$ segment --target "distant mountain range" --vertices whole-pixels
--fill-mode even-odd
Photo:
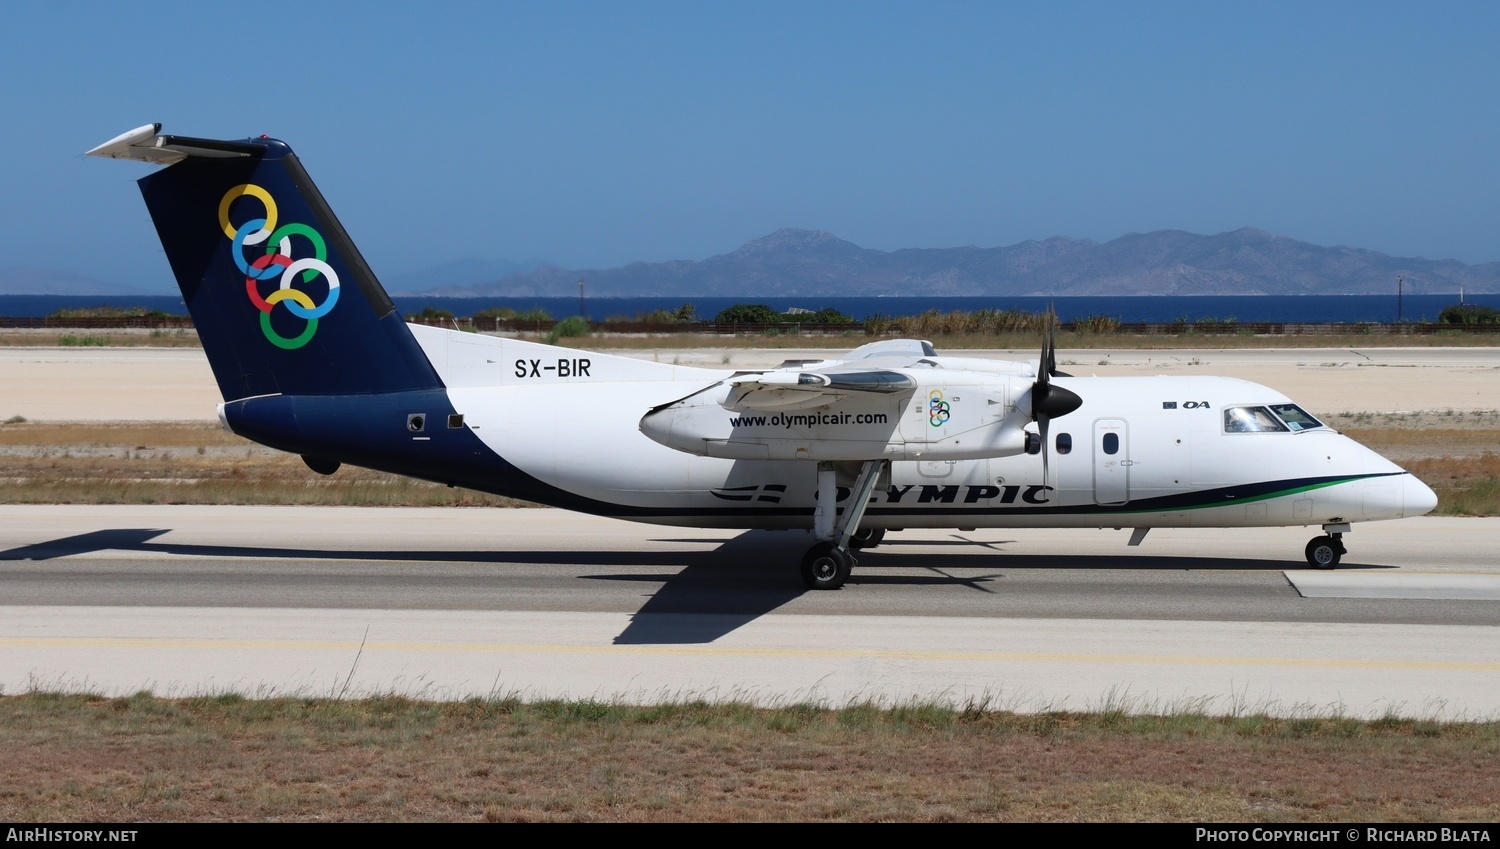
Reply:
[[[1211,236],[1168,230],[1126,235],[1105,243],[1061,236],[996,248],[903,249],[890,252],[863,248],[823,231],[783,229],[751,241],[732,252],[697,261],[637,262],[613,269],[564,269],[540,264],[467,259],[382,278],[387,289],[398,295],[517,297],[566,297],[577,293],[579,278],[584,279],[588,297],[716,297],[919,296],[1298,295],[1385,294],[1394,292],[1398,276],[1409,294],[1500,293],[1500,262],[1469,265],[1458,261],[1393,257],[1367,249],[1318,246],[1250,227]],[[0,295],[38,294],[119,296],[151,294],[56,269],[15,268],[0,270]],[[160,295],[173,291],[165,280]]]
[[[698,261],[636,262],[614,269],[563,269],[548,266],[514,273],[486,283],[459,283],[435,275],[401,293],[440,296],[558,297],[576,293],[579,278],[585,279],[589,297],[704,296],[772,298],[794,296],[1008,296],[1384,294],[1394,292],[1400,276],[1408,293],[1500,292],[1500,262],[1470,265],[1454,260],[1400,258],[1357,248],[1320,246],[1250,228],[1209,236],[1171,230],[1126,235],[1106,243],[1061,236],[996,248],[903,249],[890,252],[863,248],[823,231],[784,229],[751,241],[733,252]],[[402,275],[408,286],[423,275]]]
[[[381,282],[388,291],[394,293],[416,292],[421,293],[435,281],[440,281],[445,286],[471,286],[486,285],[511,275],[531,272],[547,265],[542,261],[514,262],[506,260],[483,260],[472,258],[463,258],[420,270],[391,275],[381,275]]]
[[[177,288],[170,278],[163,281],[159,287],[147,288],[133,287],[97,279],[65,270],[29,267],[0,268],[0,295],[84,296],[95,297],[167,296],[177,294]],[[476,284],[483,285],[506,276],[535,270],[544,264],[539,261],[519,262],[465,258],[420,270],[383,278],[382,282],[390,291],[401,292],[420,290],[438,280],[448,284]]]
[[[169,294],[175,292],[175,286],[155,292],[110,283],[65,270],[28,267],[0,268],[0,295],[115,296],[122,297]]]

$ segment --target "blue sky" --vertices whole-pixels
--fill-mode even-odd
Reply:
[[[1310,242],[1470,263],[1500,261],[1500,5],[1492,2],[887,3],[877,2],[603,2],[134,4],[24,1],[8,4],[0,37],[0,121],[9,149],[0,166],[0,267],[57,267],[125,285],[167,289],[170,273],[134,184],[148,166],[81,158],[81,152],[137,125],[159,120],[167,133],[229,138],[269,134],[292,144],[379,275],[395,275],[463,257],[546,260],[571,268],[608,267],[635,260],[703,259],[785,226],[826,230],[866,248],[997,246],[1060,235],[1106,240],[1165,227],[1212,234],[1251,225]]]

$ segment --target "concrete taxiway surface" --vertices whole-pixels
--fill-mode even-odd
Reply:
[[[805,535],[656,528],[550,510],[0,506],[0,684],[7,693],[34,687],[173,694],[212,692],[331,694],[395,692],[443,698],[493,694],[649,701],[674,698],[737,698],[765,703],[936,700],[1029,710],[1100,707],[1491,718],[1500,716],[1500,604],[1490,595],[1432,596],[1456,584],[1494,587],[1497,520],[1425,519],[1357,526],[1344,568],[1329,574],[1300,567],[1304,529],[1154,531],[1140,548],[1126,548],[1127,531],[908,531],[863,556],[847,588],[836,593],[805,592],[795,572]],[[1345,587],[1302,593],[1298,585],[1332,575]]]

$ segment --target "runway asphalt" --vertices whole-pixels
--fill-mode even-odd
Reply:
[[[0,506],[0,685],[7,694],[33,688],[129,692],[340,695],[396,692],[439,699],[491,694],[640,701],[737,698],[766,704],[937,701],[1026,710],[1102,708],[1473,718],[1500,718],[1500,606],[1493,546],[1500,520],[1428,518],[1357,526],[1343,567],[1332,574],[1305,569],[1300,557],[1306,529],[1157,530],[1137,549],[1118,531],[904,532],[863,557],[846,589],[828,594],[804,591],[793,564],[808,540],[798,533],[743,533],[656,528],[550,510]]]

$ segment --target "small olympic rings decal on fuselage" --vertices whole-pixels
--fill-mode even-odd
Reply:
[[[316,332],[319,319],[328,314],[338,302],[340,283],[336,273],[327,262],[327,248],[323,236],[309,225],[294,223],[278,226],[277,203],[264,188],[253,184],[241,184],[230,189],[221,200],[218,211],[219,226],[233,244],[233,260],[245,276],[247,296],[260,313],[260,326],[268,341],[283,349],[292,350],[305,346]],[[301,335],[289,338],[282,336],[271,326],[271,310],[282,303],[291,315],[305,320],[307,324]],[[232,225],[229,215],[231,205],[242,196],[259,200],[264,209],[264,217],[248,220],[237,228]],[[296,286],[299,273],[303,283],[311,283],[321,274],[327,282],[327,294],[322,304],[315,304],[312,298]],[[313,256],[293,259],[293,239],[301,237],[310,245]],[[279,287],[264,298],[260,293],[259,282],[279,278]],[[245,247],[265,244],[264,254],[248,261],[245,256]]]
[[[948,403],[944,400],[944,396],[941,390],[934,389],[930,392],[928,407],[929,422],[932,427],[941,427],[947,423],[950,417],[950,408]]]

